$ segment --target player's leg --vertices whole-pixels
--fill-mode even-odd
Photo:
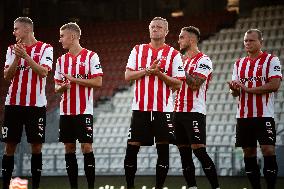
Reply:
[[[267,188],[272,189],[276,188],[276,183],[278,171],[278,165],[277,165],[275,149],[276,135],[275,123],[273,118],[262,118],[258,121],[262,123],[263,124],[257,124],[259,130],[258,134],[259,141],[264,159],[263,175],[264,175],[267,184]]]
[[[10,179],[11,181],[12,174],[14,167],[14,154],[16,150],[17,144],[21,141],[21,137],[23,128],[22,116],[20,107],[16,106],[5,106],[4,120],[4,124],[2,128],[2,141],[5,142],[5,146],[4,153],[2,160],[2,188],[5,189],[9,189]],[[15,118],[15,116],[16,115],[19,117]]]
[[[32,189],[38,189],[40,185],[40,181],[42,169],[42,155],[41,151],[42,149],[42,145],[45,141],[45,137],[46,117],[46,108],[44,107],[26,107],[27,111],[27,115],[25,121],[25,128],[28,142],[31,144],[32,155],[31,160],[32,185]]]
[[[88,189],[94,189],[95,177],[95,160],[92,146],[93,140],[93,116],[89,114],[85,115],[81,115],[77,116],[78,118],[78,122],[80,122],[77,127],[78,127],[77,133],[78,133],[77,137],[81,145],[82,152],[84,156],[84,169],[88,185]]]
[[[128,139],[125,157],[124,162],[125,176],[127,185],[127,189],[131,189],[134,188],[135,183],[134,185],[135,176],[137,169],[137,155],[139,151],[140,147],[142,143],[148,143],[149,142],[145,141],[147,138],[147,133],[151,135],[150,133],[145,126],[148,125],[148,117],[149,112],[133,111],[132,113],[132,117],[128,135]]]
[[[12,175],[12,174],[14,167],[14,155],[17,145],[17,143],[12,143],[10,142],[5,144],[5,151],[2,160],[2,188],[5,189],[9,189],[9,185]]]
[[[74,116],[62,115],[60,116],[60,120],[59,129],[60,127],[59,134],[59,141],[64,143],[65,149],[65,155],[66,169],[71,189],[77,189],[78,187],[78,166],[76,156],[76,134],[75,136],[76,130],[76,120]]]
[[[189,123],[191,123],[190,127],[192,128],[191,148],[192,148],[195,155],[197,157],[201,164],[204,172],[211,185],[211,188],[214,189],[219,188],[219,184],[217,176],[217,172],[214,163],[208,154],[206,150],[206,145],[205,147],[206,141],[206,116],[202,114],[198,113],[191,113],[192,121]]]
[[[237,118],[236,133],[236,147],[242,147],[244,155],[245,171],[253,189],[259,189],[261,188],[260,183],[260,172],[259,167],[257,161],[257,150],[256,152],[257,141],[255,133],[252,126],[253,121],[249,118],[239,118],[238,120]]]
[[[187,124],[189,122],[189,118],[188,113],[179,112],[175,112],[173,118],[173,122],[175,130],[176,140],[176,144],[179,150],[182,165],[183,175],[189,188],[197,187],[195,176],[195,168],[194,163],[192,157],[192,149],[191,149],[189,139],[191,135],[192,129],[189,128]]]
[[[158,157],[156,167],[156,184],[155,189],[159,189],[163,188],[168,172],[169,168],[169,143],[172,139],[173,135],[175,138],[175,134],[173,133],[172,126],[172,112],[153,112],[153,124],[154,132],[156,143],[157,153]]]
[[[81,146],[84,157],[84,169],[88,184],[88,189],[94,189],[95,177],[95,160],[93,151],[92,147],[92,143],[82,143]]]

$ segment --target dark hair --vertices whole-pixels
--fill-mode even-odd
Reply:
[[[258,34],[258,38],[261,42],[263,40],[263,36],[262,32],[258,29],[254,29],[254,28],[248,30],[245,32],[249,34],[254,32]]]
[[[19,18],[15,19],[14,23],[18,22],[26,24],[31,25],[31,26],[33,30],[33,21],[28,17],[17,17]]]
[[[200,31],[197,27],[191,26],[187,26],[189,27],[184,27],[180,30],[185,31],[186,31],[190,33],[193,33],[195,36],[196,34],[196,36],[199,42],[200,38]]]

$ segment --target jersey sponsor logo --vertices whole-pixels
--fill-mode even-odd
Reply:
[[[29,70],[30,68],[30,66],[20,65],[18,66],[17,67],[18,70],[24,70],[22,71],[26,70]]]
[[[257,81],[255,82],[259,81],[257,82],[262,81],[266,81],[267,80],[265,76],[255,76],[255,77],[241,78],[240,79],[241,83],[245,84],[247,82],[252,82]]]
[[[281,70],[280,66],[274,66],[274,71],[278,71],[277,72],[281,71]]]
[[[199,67],[200,68],[206,70],[211,70],[211,69],[208,65],[204,64],[200,64]]]
[[[83,79],[88,79],[89,78],[89,74],[74,74],[73,76],[74,78]]]

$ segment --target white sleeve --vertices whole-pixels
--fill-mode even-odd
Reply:
[[[4,69],[8,68],[13,62],[15,58],[15,52],[14,54],[13,50],[11,46],[9,46],[7,50],[6,56],[5,67]]]
[[[185,73],[183,65],[182,60],[180,53],[179,53],[174,57],[172,65],[172,77],[179,78],[185,78]]]
[[[44,51],[40,61],[40,65],[41,65],[48,68],[50,72],[51,69],[52,71],[53,57],[53,47],[49,46],[50,47],[47,47]]]
[[[137,64],[136,60],[137,52],[135,47],[134,47],[131,52],[129,56],[128,61],[126,67],[126,69],[135,70],[136,70],[136,64]]]
[[[213,70],[213,67],[212,62],[209,57],[202,57],[198,62],[196,66],[196,68],[193,72],[193,73],[202,76],[200,77],[204,77],[207,78]]]
[[[91,78],[94,78],[98,76],[102,76],[103,74],[102,67],[99,60],[99,57],[96,52],[91,58],[90,61],[90,66],[91,66],[90,70],[91,74]]]
[[[270,66],[269,68],[268,79],[275,78],[282,78],[281,68],[281,64],[278,57],[273,57],[271,60]]]
[[[239,79],[237,71],[237,66],[236,61],[234,64],[232,77],[232,81],[239,81]]]

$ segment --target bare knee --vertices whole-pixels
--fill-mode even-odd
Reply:
[[[244,157],[254,157],[258,154],[257,153],[256,147],[249,147],[247,148],[243,148]]]
[[[65,147],[65,153],[68,153],[66,154],[71,153],[75,153],[76,151],[76,143],[64,143]]]
[[[34,143],[32,144],[31,145],[32,152],[33,154],[37,154],[41,153],[42,146],[43,145],[38,143]]]
[[[140,146],[141,146],[141,142],[134,142],[130,141],[132,142],[128,142],[129,145]]]
[[[261,145],[261,149],[263,156],[270,156],[275,155],[275,146],[271,145]]]
[[[193,150],[200,148],[206,147],[205,144],[192,144],[191,147]]]
[[[6,143],[5,146],[5,153],[7,156],[11,156],[14,155],[15,151],[16,151],[17,143]]]
[[[82,143],[81,145],[81,149],[83,154],[92,152],[93,151],[92,147],[92,143]]]

